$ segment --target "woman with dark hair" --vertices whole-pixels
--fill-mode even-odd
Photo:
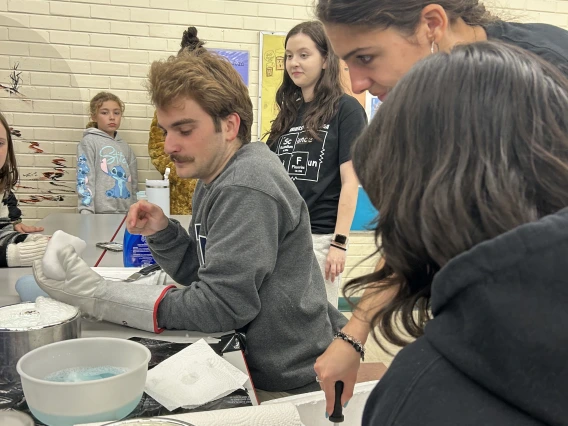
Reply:
[[[337,308],[341,274],[344,270],[349,233],[357,202],[358,182],[353,170],[350,154],[351,142],[360,135],[367,123],[365,111],[356,99],[344,93],[341,84],[339,61],[331,49],[321,22],[312,21],[299,24],[289,31],[285,40],[285,73],[276,97],[279,112],[270,129],[268,144],[281,160],[306,203],[309,211],[314,251],[325,279],[328,301]]]
[[[419,60],[437,51],[449,51],[456,45],[488,40],[506,42],[532,52],[562,69],[568,75],[568,31],[547,24],[528,24],[504,22],[489,12],[479,0],[441,0],[437,1],[393,0],[318,0],[316,4],[316,15],[324,24],[326,32],[337,55],[348,63],[353,92],[357,93],[368,90],[383,101],[399,79]]]
[[[568,31],[547,24],[528,24],[504,22],[489,12],[481,1],[475,0],[429,0],[425,1],[407,0],[316,0],[316,16],[322,21],[335,53],[348,63],[353,92],[358,93],[367,90],[384,101],[400,79],[421,59],[439,51],[448,52],[457,45],[489,40],[511,44],[535,54],[551,63],[568,76]],[[338,380],[346,382],[343,397],[344,403],[351,397],[360,363],[360,354],[342,339],[333,342],[316,364],[316,370],[326,391],[328,411],[333,405],[333,383]],[[392,288],[372,298],[369,293],[359,302],[353,315],[343,332],[364,344],[370,331],[369,320],[384,304],[389,302],[394,293]]]
[[[566,287],[568,246],[568,79],[555,68],[536,56],[514,46],[487,42],[458,46],[449,53],[430,56],[416,65],[396,86],[365,133],[354,143],[353,160],[358,177],[380,215],[376,229],[377,249],[384,257],[384,265],[376,272],[347,283],[348,292],[364,289],[380,292],[390,289],[394,294],[389,303],[373,316],[371,323],[387,341],[404,347],[367,401],[363,425],[555,425],[566,424],[568,412],[564,397],[568,394],[568,336],[568,315],[564,308],[568,301]],[[407,345],[409,337],[418,339]]]

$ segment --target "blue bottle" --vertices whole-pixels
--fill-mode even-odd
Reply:
[[[123,262],[125,267],[144,267],[156,263],[149,249],[145,236],[132,234],[125,229],[123,243]]]
[[[129,233],[125,227],[123,242],[123,263],[125,267],[143,267],[154,264],[156,263],[150,251],[145,237],[141,235],[136,235]],[[147,199],[145,191],[139,191],[137,194],[137,200]]]

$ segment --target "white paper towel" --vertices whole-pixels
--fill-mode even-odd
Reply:
[[[164,417],[184,421],[190,423],[195,426],[225,426],[229,425],[234,426],[305,426],[300,419],[299,414],[294,404],[290,403],[285,404],[263,405],[251,407],[244,407],[229,409],[183,414]],[[103,423],[90,424],[90,426],[103,425]]]
[[[191,423],[195,426],[225,426],[229,425],[234,426],[304,426],[295,405],[290,403],[286,404],[277,404],[265,406],[243,407],[231,409],[219,410],[203,412],[183,414],[171,417]]]
[[[242,389],[244,384],[248,380],[248,376],[215,353],[205,340],[201,339],[161,363],[148,372],[145,389],[146,393],[170,411],[180,407],[194,408],[227,395],[238,389]]]

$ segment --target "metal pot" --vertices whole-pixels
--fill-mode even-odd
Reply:
[[[23,355],[32,350],[48,344],[79,337],[81,329],[81,325],[80,312],[78,311],[74,316],[66,320],[51,325],[22,328],[3,328],[0,324],[0,383],[11,383],[19,380],[19,376],[16,370],[16,365],[18,361]],[[20,304],[1,307],[0,310],[7,309],[24,314],[34,315],[35,309],[35,303],[20,303]]]
[[[121,421],[106,424],[103,426],[118,425],[124,425],[147,426],[169,426],[173,425],[184,426],[194,426],[192,424],[178,420],[162,418],[141,418],[139,419],[133,419]]]

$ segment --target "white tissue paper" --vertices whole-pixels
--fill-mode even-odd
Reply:
[[[282,403],[284,404],[265,405],[246,407],[182,414],[164,417],[162,419],[174,419],[187,422],[195,426],[225,426],[229,425],[234,426],[305,426],[295,405],[291,403]],[[322,424],[330,424],[321,413]],[[156,417],[152,419],[155,422],[160,418]],[[96,423],[96,425],[102,425],[107,423]]]
[[[140,270],[140,268],[114,267],[92,267],[90,268],[106,280],[115,281],[122,281],[129,277]],[[168,275],[162,270],[158,270],[131,282],[132,284],[153,285],[165,285]]]
[[[247,380],[248,376],[215,353],[205,340],[201,339],[162,362],[148,372],[146,381],[145,392],[169,410],[172,411],[180,407],[194,408],[227,395],[238,389],[242,389],[244,384]]]
[[[77,237],[58,230],[53,234],[48,243],[42,261],[43,271],[46,277],[56,280],[64,280],[66,276],[66,272],[60,264],[57,253],[63,248],[68,245],[72,245],[79,256],[83,253],[87,245],[85,241]]]
[[[190,423],[196,426],[227,426],[225,425],[237,426],[305,426],[302,422],[298,411],[295,405],[291,403],[285,404],[277,404],[265,406],[242,407],[231,409],[218,410],[183,414],[170,417]]]

